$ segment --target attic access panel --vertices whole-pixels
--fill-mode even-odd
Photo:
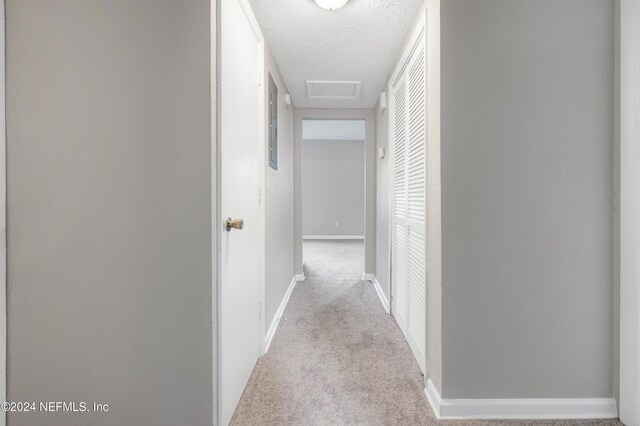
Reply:
[[[358,81],[325,81],[309,80],[306,82],[308,99],[341,100],[354,100],[360,98],[362,87],[362,82]]]

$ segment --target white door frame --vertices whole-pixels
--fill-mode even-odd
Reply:
[[[302,139],[302,124],[304,120],[365,120],[365,265],[363,273],[363,280],[373,281],[375,272],[375,241],[376,179],[375,175],[376,163],[375,130],[375,118],[373,109],[311,109],[297,108],[295,114],[294,164],[295,162],[294,179],[294,240],[295,273],[299,275],[304,273],[302,268],[303,264],[302,246],[303,242],[302,221],[302,198],[301,175],[302,159],[301,155]]]
[[[6,262],[7,257],[6,242],[6,121],[5,72],[6,68],[5,63],[5,4],[2,0],[0,7],[0,19],[1,25],[0,32],[1,36],[0,45],[0,97],[1,95],[0,108],[1,123],[0,126],[0,162],[1,166],[0,175],[0,286],[0,303],[1,309],[0,318],[0,380],[1,384],[0,395],[0,401],[6,401],[7,384],[6,379],[7,327],[6,279],[7,275]],[[6,425],[6,413],[0,414],[0,426]]]
[[[218,106],[221,102],[219,88],[220,62],[220,20],[221,0],[211,0],[211,35],[212,39],[211,46],[211,116],[212,138],[211,159],[212,171],[211,176],[212,202],[211,208],[212,214],[211,233],[212,243],[212,321],[214,325],[212,329],[212,389],[213,393],[212,404],[212,426],[219,424],[220,408],[220,382],[219,378],[220,372],[220,331],[221,319],[219,306],[221,286],[221,272],[219,256],[221,250],[220,225],[222,218],[221,212],[220,193],[220,131],[219,118],[220,112]]]
[[[629,426],[640,426],[640,420],[640,0],[620,0],[620,11],[620,352],[620,396],[619,405],[620,419]]]

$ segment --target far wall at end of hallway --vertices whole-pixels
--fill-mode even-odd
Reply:
[[[312,140],[303,140],[302,145],[302,194],[303,214],[302,223],[304,236],[365,236],[365,193],[365,146],[364,141]]]

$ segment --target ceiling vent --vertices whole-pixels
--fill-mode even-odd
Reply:
[[[362,86],[362,82],[358,81],[306,81],[307,89],[307,95],[309,99],[338,100],[352,100],[359,99],[360,97]]]

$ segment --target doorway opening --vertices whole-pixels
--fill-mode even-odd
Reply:
[[[366,218],[365,203],[365,159],[366,124],[364,120],[342,120],[304,119],[302,123],[302,139],[301,143],[302,159],[302,216],[303,260],[305,264],[305,273],[315,275],[319,274],[344,277],[359,276],[364,272]]]

